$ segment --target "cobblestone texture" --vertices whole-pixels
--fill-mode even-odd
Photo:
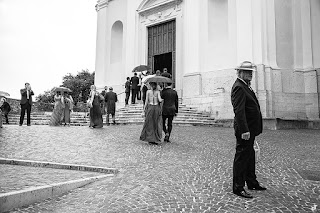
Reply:
[[[175,126],[172,135],[172,142],[156,146],[139,141],[142,125],[128,125],[124,126],[110,126],[99,129],[91,129],[87,127],[7,126],[0,131],[0,157],[48,161],[118,168],[121,172],[113,178],[99,181],[73,191],[61,197],[44,201],[12,212],[300,212],[320,212],[320,182],[304,180],[295,169],[304,169],[320,171],[320,131],[314,130],[295,130],[265,131],[258,139],[262,152],[260,161],[257,166],[257,172],[258,180],[269,189],[263,192],[251,191],[255,199],[247,200],[231,194],[232,170],[232,163],[235,150],[235,140],[232,129],[226,128]]]

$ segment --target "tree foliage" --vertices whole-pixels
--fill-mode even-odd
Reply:
[[[89,95],[90,91],[90,86],[94,84],[94,77],[95,73],[90,73],[89,70],[82,70],[81,72],[77,72],[79,73],[75,76],[70,73],[69,73],[63,77],[63,82],[61,86],[67,87],[68,88],[72,90],[71,94],[75,103],[80,102],[85,102],[87,99]]]
[[[62,78],[62,85],[60,85],[60,86],[66,87],[72,90],[71,97],[72,95],[72,97],[76,106],[78,102],[85,102],[87,99],[89,95],[90,91],[90,86],[94,84],[94,78],[95,74],[94,72],[90,73],[88,69],[78,72],[75,76],[70,73],[69,73]],[[44,93],[37,96],[36,99],[39,104],[39,109],[43,111],[52,111],[53,107],[54,99],[54,93],[53,95],[52,90],[50,91],[45,91]]]

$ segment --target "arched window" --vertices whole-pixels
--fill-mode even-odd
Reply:
[[[114,63],[121,62],[122,58],[123,39],[123,25],[121,21],[116,21],[113,25],[111,31],[111,46],[110,59],[110,63]]]

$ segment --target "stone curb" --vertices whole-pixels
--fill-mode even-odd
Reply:
[[[6,158],[0,158],[0,164],[19,165],[23,166],[42,167],[46,168],[63,169],[75,170],[80,171],[97,172],[109,174],[115,174],[119,173],[119,170],[114,168],[110,168],[98,167],[84,165],[68,164],[56,163],[50,162],[46,162],[27,160],[10,159]]]
[[[114,176],[114,174],[106,174],[108,175],[103,175],[70,181],[52,184],[46,186],[34,187],[27,189],[8,193],[0,194],[0,212],[4,212],[12,210],[12,209],[33,204],[33,203],[41,201],[50,198],[61,195],[69,191],[86,185],[100,179]]]

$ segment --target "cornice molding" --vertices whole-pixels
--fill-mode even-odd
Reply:
[[[95,7],[97,12],[101,9],[107,7],[110,1],[113,1],[111,0],[98,0],[96,6]]]
[[[143,16],[149,14],[153,13],[158,12],[167,8],[171,8],[173,7],[178,8],[178,5],[184,0],[168,0],[161,2],[157,4],[156,4],[146,7],[144,6],[149,2],[147,1],[143,2],[140,6],[137,11],[139,14]]]

